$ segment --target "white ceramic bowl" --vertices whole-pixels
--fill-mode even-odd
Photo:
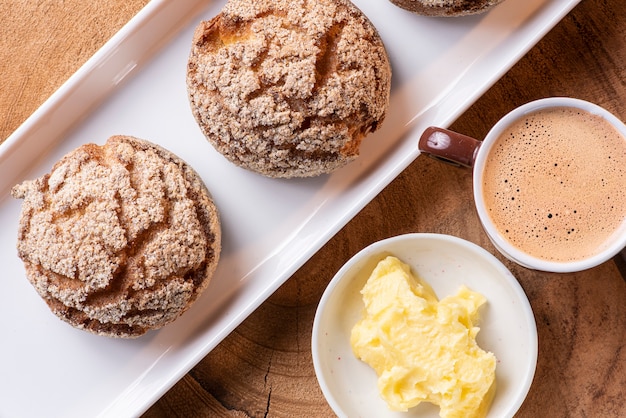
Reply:
[[[362,316],[364,307],[360,292],[376,264],[387,255],[393,255],[412,267],[414,272],[430,284],[440,299],[457,291],[463,284],[487,297],[487,304],[481,308],[480,331],[476,340],[483,349],[493,352],[497,358],[496,375],[496,393],[487,417],[512,417],[522,404],[528,392],[535,372],[538,348],[536,324],[530,304],[522,288],[507,268],[488,252],[475,244],[449,235],[415,233],[398,236],[374,243],[356,254],[339,270],[326,289],[319,304],[314,321],[312,339],[312,352],[315,371],[321,388],[330,406],[339,417],[438,417],[439,408],[425,402],[406,412],[394,412],[389,409],[378,393],[376,373],[366,364],[355,357],[350,346],[351,329]]]

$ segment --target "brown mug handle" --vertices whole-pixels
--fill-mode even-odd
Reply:
[[[471,137],[456,132],[441,128],[435,127],[429,127],[424,132],[420,138],[418,147],[421,152],[437,160],[459,166],[473,167],[476,156],[482,142]]]

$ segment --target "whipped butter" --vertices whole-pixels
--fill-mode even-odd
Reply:
[[[361,292],[365,306],[364,317],[352,328],[351,345],[356,356],[371,366],[378,374],[378,388],[382,397],[392,410],[405,411],[423,402],[429,402],[440,406],[440,417],[485,417],[495,390],[495,375],[496,359],[493,353],[482,350],[476,343],[478,310],[486,301],[484,296],[463,286],[458,291],[456,295],[448,296],[439,301],[435,293],[427,283],[412,274],[409,266],[391,255],[378,263]]]

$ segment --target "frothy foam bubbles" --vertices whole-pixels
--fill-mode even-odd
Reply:
[[[572,261],[587,258],[603,250],[609,238],[622,224],[626,215],[626,140],[611,124],[601,117],[579,109],[562,107],[542,110],[524,116],[502,133],[489,152],[483,176],[483,195],[489,215],[501,234],[515,246],[532,256],[551,261]]]

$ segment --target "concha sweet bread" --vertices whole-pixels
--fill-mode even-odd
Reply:
[[[362,12],[348,0],[229,0],[219,14],[209,21],[201,22],[195,32],[188,63],[187,86],[192,111],[202,131],[215,148],[233,163],[270,177],[307,177],[331,172],[357,157],[361,141],[368,133],[376,130],[384,119],[389,102],[391,71],[385,47],[375,28]]]
[[[18,233],[18,254],[24,262],[27,278],[55,314],[73,326],[98,334],[115,337],[136,337],[149,330],[159,328],[179,317],[208,285],[219,259],[221,234],[218,212],[203,182],[193,169],[172,153],[150,142],[127,136],[113,136],[102,146],[91,144],[84,145],[69,153],[53,166],[51,172],[37,179],[26,181],[11,190],[14,197],[24,199]]]
[[[389,0],[394,4],[402,8],[421,15],[432,16],[462,16],[482,13],[492,8],[504,0]]]

